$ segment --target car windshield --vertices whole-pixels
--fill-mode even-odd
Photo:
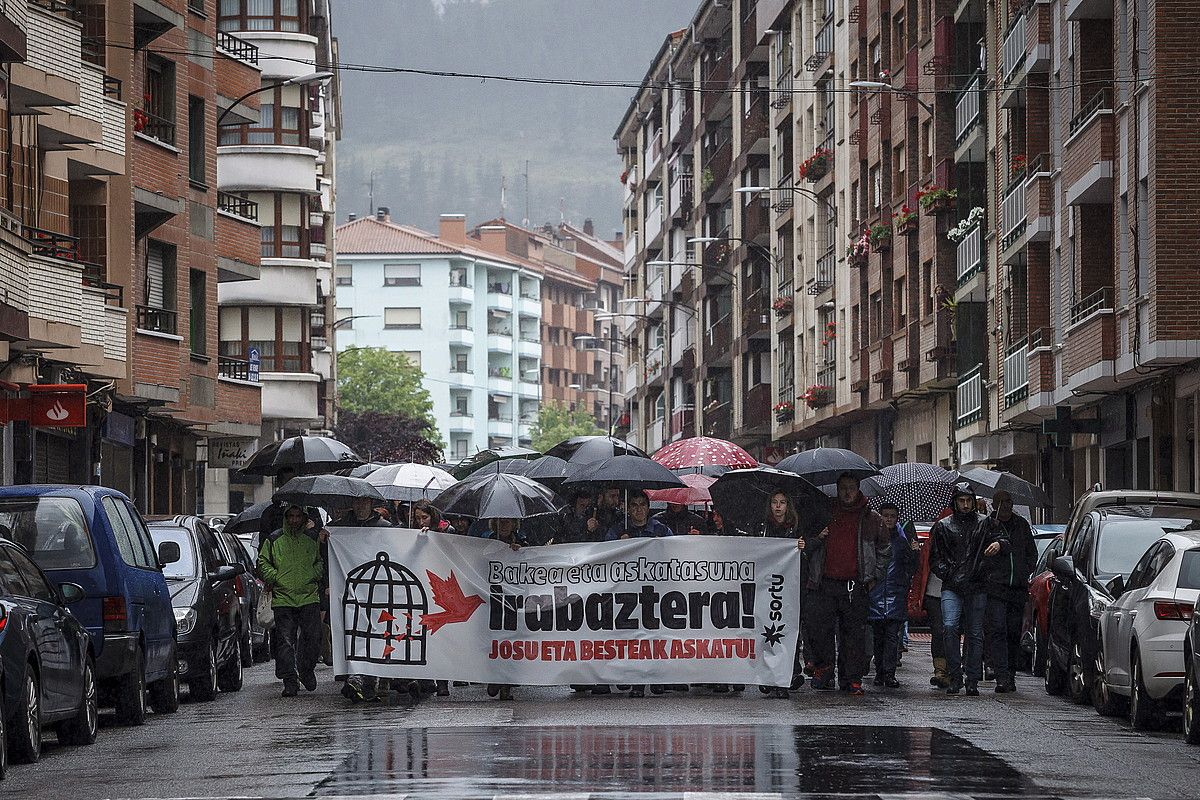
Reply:
[[[8,538],[23,546],[43,570],[77,569],[90,569],[96,565],[96,555],[82,508],[77,500],[69,497],[38,496],[0,498],[0,538]]]
[[[1178,582],[1178,588],[1200,590],[1200,547],[1186,551],[1183,555]]]
[[[150,527],[149,531],[157,551],[163,542],[173,542],[179,545],[180,559],[163,567],[163,575],[168,579],[190,579],[196,577],[197,571],[197,561],[191,536],[183,528],[170,528]]]
[[[1140,558],[1152,544],[1166,533],[1178,531],[1197,525],[1196,520],[1175,518],[1140,519],[1121,516],[1111,516],[1101,525],[1096,561],[1096,573],[1119,574],[1127,579]]]

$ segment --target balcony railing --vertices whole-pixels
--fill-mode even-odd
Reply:
[[[173,310],[164,309],[143,305],[136,305],[136,327],[142,330],[173,335],[177,334],[177,313]]]
[[[956,105],[956,141],[961,142],[965,139],[966,135],[979,120],[981,108],[980,95],[980,77],[978,73],[968,84],[959,96]]]
[[[1108,87],[1104,87],[1093,96],[1071,120],[1069,126],[1069,132],[1071,136],[1084,126],[1099,111],[1112,108],[1112,96],[1111,91]]]
[[[812,72],[834,49],[835,29],[835,19],[832,15],[828,17],[814,38],[814,52],[807,65]]]
[[[1004,384],[1005,388],[1004,403],[1006,409],[1026,398],[1028,390],[1028,375],[1027,340],[1023,339],[1008,349],[1004,363]]]
[[[1094,314],[1104,310],[1109,310],[1113,309],[1112,296],[1112,288],[1105,287],[1095,291],[1071,306],[1070,314],[1071,323],[1075,324]]]
[[[1003,77],[1007,82],[1023,64],[1025,60],[1027,46],[1025,28],[1025,16],[1022,12],[1013,21],[1006,35],[1003,46],[1002,59],[1002,65]]]
[[[836,260],[836,248],[831,245],[816,261],[816,276],[812,287],[813,293],[817,294],[832,287],[835,279]]]
[[[28,226],[23,226],[23,237],[31,246],[33,255],[75,262],[80,262],[79,249],[79,238],[72,236],[52,231]]]
[[[165,144],[175,145],[175,122],[140,109],[134,112],[135,124],[135,131]]]
[[[982,419],[983,409],[983,365],[979,364],[959,378],[957,389],[957,427],[963,427],[969,425]]]
[[[1015,243],[1016,237],[1023,231],[1026,221],[1024,181],[1016,178],[1009,187],[1002,204],[1002,218],[1004,235],[1001,244],[1003,250]]]
[[[981,226],[977,223],[957,245],[957,274],[959,286],[979,271],[982,263],[982,243]]]
[[[831,393],[835,390],[837,378],[837,374],[836,363],[830,362],[819,368],[817,372],[817,377],[816,384],[828,387]]]
[[[250,365],[248,361],[240,359],[224,356],[218,356],[218,376],[223,378],[246,381],[250,381]]]
[[[216,44],[219,49],[238,59],[247,63],[257,65],[259,61],[259,49],[256,45],[245,41],[227,32],[218,30],[216,34]]]
[[[105,267],[99,264],[83,263],[82,285],[89,288],[104,290],[108,303],[123,307],[123,286],[108,282]]]
[[[252,221],[258,221],[258,203],[235,194],[218,191],[217,196],[217,209],[224,212]]]

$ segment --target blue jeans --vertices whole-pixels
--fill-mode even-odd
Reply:
[[[952,683],[962,679],[964,670],[964,655],[959,636],[965,634],[965,678],[967,684],[976,684],[982,679],[982,667],[984,628],[988,596],[982,592],[962,594],[943,587],[941,602],[944,641],[948,676]]]

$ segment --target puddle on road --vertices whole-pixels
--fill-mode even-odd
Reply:
[[[1035,787],[1004,761],[957,736],[937,728],[865,726],[685,725],[679,726],[484,727],[480,728],[377,730],[363,735],[358,748],[313,792],[316,796],[406,794],[411,798],[492,797],[498,794],[557,792],[764,792],[867,795],[930,792],[1000,795],[1025,795]]]

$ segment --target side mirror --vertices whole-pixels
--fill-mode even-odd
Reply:
[[[1114,599],[1118,598],[1125,590],[1124,578],[1120,575],[1115,575],[1105,586],[1105,588]]]
[[[158,549],[158,561],[160,568],[177,562],[181,560],[181,551],[178,543],[171,541],[164,541],[159,544]]]
[[[233,565],[235,571],[235,575],[238,576],[244,575],[247,571],[245,564],[240,562]]]
[[[221,565],[215,572],[211,573],[210,578],[213,582],[219,582],[231,580],[238,576],[237,567],[230,565]]]
[[[1051,565],[1052,572],[1059,580],[1066,581],[1073,580],[1076,574],[1072,556],[1066,555],[1055,557]]]
[[[64,604],[68,605],[82,601],[85,597],[85,592],[83,588],[77,584],[73,583],[63,583],[58,586],[60,596]]]

